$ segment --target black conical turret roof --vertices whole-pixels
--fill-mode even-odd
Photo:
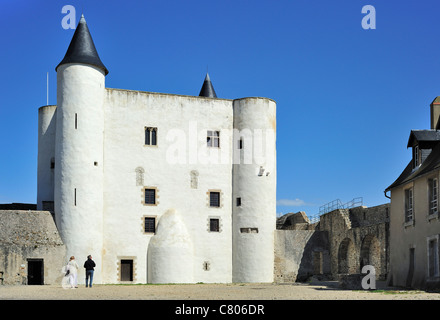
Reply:
[[[203,85],[199,94],[199,96],[215,98],[218,98],[214,89],[208,73],[207,72]]]
[[[96,67],[104,71],[106,76],[109,72],[100,59],[89,31],[87,24],[83,15],[82,15],[67,51],[64,58],[58,65],[55,70],[61,65],[69,63],[81,63],[91,65]]]

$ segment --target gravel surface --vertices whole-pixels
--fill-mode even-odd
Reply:
[[[440,300],[440,293],[431,293],[415,290],[404,290],[386,287],[383,291],[378,285],[378,290],[374,291],[352,290],[343,290],[339,289],[336,282],[318,282],[307,284],[191,284],[180,285],[176,284],[164,285],[95,285],[91,288],[86,288],[82,285],[75,289],[66,289],[59,285],[27,286],[0,286],[0,300],[177,300],[300,300]]]

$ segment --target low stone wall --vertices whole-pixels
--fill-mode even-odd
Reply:
[[[275,230],[275,252],[274,275],[275,282],[282,283],[288,282],[305,281],[314,274],[325,274],[330,272],[330,264],[328,250],[328,243],[326,233],[312,230]]]
[[[3,279],[3,284],[28,284],[28,260],[37,259],[42,261],[43,268],[43,276],[44,284],[50,284],[61,283],[62,275],[61,271],[63,266],[68,262],[64,260],[66,251],[50,212],[40,211],[2,210],[0,212],[0,275]]]

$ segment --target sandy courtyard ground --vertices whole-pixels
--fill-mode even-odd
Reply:
[[[26,286],[0,286],[0,300],[440,300],[440,293],[432,293],[415,290],[401,290],[393,288],[388,288],[378,285],[376,291],[350,290],[343,290],[338,287],[337,282],[318,282],[307,284],[196,284],[174,285],[95,285],[91,288],[86,288],[82,284],[76,289],[65,289],[60,285]]]
[[[377,315],[391,319],[418,316],[415,312],[425,308],[435,308],[439,306],[440,294],[414,290],[397,290],[393,288],[382,289],[379,285],[377,291],[351,290],[341,290],[336,282],[319,282],[306,284],[197,284],[175,285],[95,285],[91,288],[86,288],[82,284],[76,289],[65,289],[60,285],[26,286],[0,286],[0,310],[16,310],[22,318],[33,317],[38,313],[48,317],[64,317],[68,315],[76,318],[84,316],[100,319],[105,314],[115,317],[125,314],[148,316],[150,311],[161,319],[227,319],[231,318],[246,319],[273,319],[295,315],[304,311],[315,318],[326,317],[330,314],[340,314],[342,309],[350,320],[355,316],[368,315],[369,319]],[[345,313],[345,309],[355,312]]]

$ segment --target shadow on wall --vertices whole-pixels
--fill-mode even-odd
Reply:
[[[324,231],[314,231],[304,247],[303,254],[300,262],[296,282],[307,282],[311,276],[316,276],[323,279],[329,279],[331,274],[330,265],[330,260],[328,236],[328,232]]]

